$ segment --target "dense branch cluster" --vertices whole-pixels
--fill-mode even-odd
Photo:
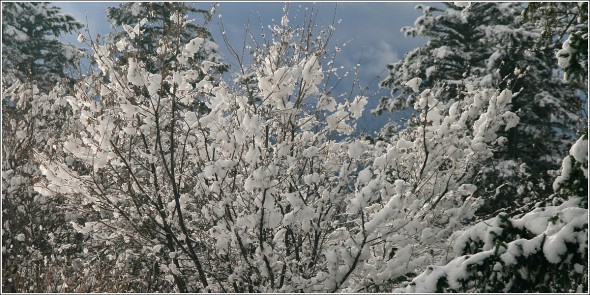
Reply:
[[[134,23],[122,24],[123,31],[107,42],[88,40],[96,68],[70,86],[62,84],[45,91],[28,80],[3,86],[3,128],[3,284],[32,291],[88,291],[267,292],[500,291],[587,292],[587,185],[587,134],[578,140],[563,161],[556,181],[546,185],[556,191],[546,198],[557,202],[520,216],[498,215],[484,221],[475,214],[488,200],[482,196],[482,184],[498,152],[510,145],[510,132],[526,120],[513,106],[528,90],[510,89],[509,84],[483,84],[468,78],[448,89],[417,75],[399,77],[411,92],[414,115],[405,129],[375,143],[355,136],[356,124],[370,98],[363,95],[334,96],[336,50],[329,49],[333,28],[317,31],[313,16],[306,15],[302,24],[291,24],[288,5],[281,20],[262,41],[253,37],[249,59],[229,45],[237,65],[228,76],[214,40],[187,21],[186,5],[162,7],[123,4],[132,14],[118,17],[117,22],[136,16]],[[19,281],[30,268],[40,271],[29,281]],[[143,19],[141,9],[167,12]],[[559,276],[547,276],[548,271],[557,271]],[[196,33],[187,39],[187,30]],[[46,285],[34,278],[45,278]]]

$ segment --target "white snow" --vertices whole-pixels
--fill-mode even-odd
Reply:
[[[469,7],[471,4],[471,2],[453,2],[454,4],[455,5],[459,7]]]
[[[416,93],[420,92],[419,91],[419,87],[422,81],[422,79],[417,77],[405,82],[405,85],[409,87]]]
[[[193,39],[187,44],[186,43],[185,49],[186,55],[190,57],[199,51],[205,40],[203,38],[197,37]]]
[[[373,173],[370,168],[366,168],[359,173],[358,180],[361,184],[367,184],[371,179],[373,175]]]
[[[284,14],[281,19],[281,24],[284,28],[285,27],[288,25],[289,21],[288,16],[285,14]]]
[[[366,144],[359,140],[355,141],[349,145],[348,154],[351,158],[356,159],[360,159],[360,158],[363,154],[366,148]]]
[[[101,85],[100,95],[104,97],[105,96],[111,93],[111,92],[107,86],[103,85]]]
[[[12,26],[7,24],[3,24],[5,32],[4,33],[19,42],[23,42],[28,40],[28,35],[24,32]]]
[[[576,141],[576,142],[571,148],[569,152],[574,158],[576,161],[583,164],[581,168],[583,171],[585,177],[588,177],[588,170],[587,166],[588,162],[588,140],[586,139],[581,138]]]
[[[574,167],[571,162],[574,160],[582,164],[579,166],[585,177],[588,177],[588,140],[583,138],[579,138],[574,145],[570,148],[569,155],[563,159],[560,174],[555,180],[553,184],[553,190],[558,191],[560,184],[569,179]]]
[[[136,59],[134,58],[130,58],[129,61],[127,76],[128,81],[134,85],[138,86],[142,86],[144,85],[144,81],[140,71],[140,69]]]
[[[459,280],[467,275],[468,265],[481,263],[497,251],[505,265],[517,264],[516,258],[522,256],[526,257],[541,250],[549,263],[559,263],[565,258],[564,254],[568,251],[565,243],[574,243],[580,245],[580,253],[587,252],[587,229],[576,233],[575,228],[582,229],[587,228],[588,210],[577,206],[578,200],[573,199],[559,206],[555,206],[537,209],[527,214],[520,219],[515,219],[511,221],[514,227],[528,229],[537,236],[529,240],[522,238],[506,242],[506,248],[502,247],[495,249],[495,244],[492,238],[500,234],[502,230],[499,226],[499,216],[477,224],[453,239],[457,257],[445,265],[437,267],[431,267],[414,279],[413,284],[403,289],[398,289],[394,291],[417,292],[436,292],[436,284],[440,277],[446,277],[450,287],[459,287]],[[479,252],[471,255],[462,255],[465,243],[470,240],[474,242],[485,240],[485,244]],[[496,264],[493,270],[500,271],[504,268]],[[558,220],[548,221],[555,216],[559,216]]]
[[[315,146],[311,146],[309,147],[303,151],[302,156],[307,158],[311,158],[316,156],[318,154],[319,150],[320,149]]]
[[[448,46],[443,46],[433,50],[433,53],[432,53],[435,58],[442,59],[446,58],[452,52]]]
[[[126,39],[123,39],[119,40],[116,44],[117,50],[122,51],[124,51],[127,45],[128,44]]]
[[[126,24],[123,24],[122,26],[124,30],[125,30],[131,39],[133,39],[137,36],[135,35],[139,35],[140,29],[140,24],[138,24],[134,27],[132,27]]]
[[[353,118],[356,119],[360,118],[364,109],[365,106],[368,102],[367,97],[363,96],[357,96],[350,105],[349,110],[353,112]]]
[[[571,35],[562,45],[562,49],[560,49],[556,54],[557,59],[558,57],[558,64],[561,68],[565,68],[569,65],[571,57],[576,51],[575,49],[570,46],[571,42]]]
[[[508,111],[506,112],[505,112],[503,116],[502,116],[506,123],[505,130],[508,130],[514,127],[518,124],[520,120],[518,116],[515,113]]]
[[[327,96],[324,95],[319,98],[317,106],[318,110],[326,110],[331,112],[335,111],[336,107],[336,102],[334,98]]]

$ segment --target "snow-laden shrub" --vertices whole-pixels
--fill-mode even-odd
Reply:
[[[146,290],[148,283],[140,279],[148,276],[174,284],[176,291],[311,292],[378,290],[398,285],[399,281],[439,259],[446,238],[470,220],[479,202],[473,195],[477,188],[469,182],[481,169],[481,163],[506,141],[495,132],[515,127],[519,118],[509,110],[513,92],[465,87],[462,100],[442,104],[433,90],[422,91],[416,104],[416,128],[407,129],[389,142],[381,142],[375,146],[351,136],[368,100],[361,95],[343,99],[332,96],[329,81],[333,62],[326,46],[332,30],[321,31],[315,38],[311,21],[303,26],[289,27],[288,12],[263,45],[252,49],[253,67],[240,60],[240,77],[248,76],[247,83],[213,82],[212,61],[204,60],[194,68],[184,62],[196,52],[208,53],[217,44],[199,38],[182,45],[169,38],[161,39],[158,54],[171,57],[158,74],[146,71],[141,60],[131,58],[122,66],[113,61],[118,55],[139,50],[133,43],[94,45],[94,57],[100,70],[79,82],[72,95],[65,97],[81,130],[64,130],[64,140],[54,144],[68,156],[63,162],[40,150],[36,155],[44,176],[35,189],[47,198],[64,198],[68,209],[83,215],[71,225],[88,239],[89,256],[98,255],[112,261],[112,270],[119,270],[137,284],[134,290]],[[202,98],[209,111],[205,113],[185,107]],[[128,35],[132,39],[141,35],[141,24]]]
[[[58,161],[63,161],[65,157],[63,152],[55,151],[53,145],[61,140],[60,128],[74,128],[69,122],[69,106],[63,97],[68,89],[62,85],[56,86],[52,91],[46,92],[36,84],[16,82],[2,84],[2,254],[2,292],[53,292],[76,291],[62,286],[64,281],[59,278],[60,274],[73,272],[68,260],[75,259],[77,254],[81,252],[81,235],[77,234],[67,223],[76,218],[76,214],[62,212],[63,201],[59,198],[47,198],[35,192],[32,185],[43,175],[34,159],[34,150],[46,152]],[[77,278],[71,278],[68,282],[73,283]]]

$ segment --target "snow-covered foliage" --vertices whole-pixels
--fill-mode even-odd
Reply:
[[[37,163],[34,159],[34,152],[44,152],[56,161],[67,162],[73,160],[64,155],[62,151],[55,149],[57,143],[64,140],[61,130],[76,130],[76,124],[70,120],[71,111],[66,100],[67,87],[58,85],[49,92],[45,92],[35,84],[17,82],[9,86],[3,83],[2,96],[2,266],[2,292],[77,292],[82,290],[83,282],[78,274],[81,270],[71,264],[80,260],[78,254],[82,252],[82,237],[69,226],[69,222],[81,217],[75,210],[64,210],[62,197],[48,198],[35,192],[33,186],[42,176]]]
[[[404,288],[396,291],[427,293],[434,292],[511,292],[588,293],[588,209],[579,207],[582,198],[577,197],[566,202],[559,206],[552,206],[536,209],[521,218],[513,219],[504,214],[477,224],[462,232],[457,232],[453,238],[453,252],[449,255],[456,258],[441,266],[431,266]]]
[[[440,90],[443,95],[440,100],[444,102],[463,99],[461,91],[468,84],[478,87],[493,87],[512,89],[520,94],[512,100],[511,110],[519,115],[521,119],[517,127],[500,134],[508,139],[506,145],[495,152],[495,156],[488,160],[487,167],[478,178],[478,195],[489,199],[478,214],[491,218],[499,210],[516,210],[543,200],[551,194],[551,185],[547,185],[553,178],[549,170],[557,170],[566,150],[574,142],[586,121],[584,112],[585,96],[578,93],[586,91],[585,87],[577,89],[556,74],[559,69],[559,62],[552,50],[557,51],[555,44],[540,46],[544,30],[537,23],[525,20],[522,15],[523,3],[473,3],[469,5],[444,3],[444,7],[420,5],[416,7],[424,12],[415,22],[413,26],[401,29],[408,36],[429,38],[426,44],[407,53],[402,60],[389,66],[390,75],[380,85],[391,88],[391,97],[383,99],[376,112],[401,110],[414,104],[424,89]],[[561,3],[565,7],[577,7],[575,3]],[[580,48],[581,57],[585,48]]]
[[[184,58],[178,60],[182,64],[197,64],[206,59],[211,61],[210,67],[214,70],[222,72],[227,70],[226,66],[222,64],[217,45],[213,40],[210,32],[205,26],[211,19],[212,11],[201,9],[187,3],[177,2],[130,2],[107,8],[107,17],[117,31],[109,35],[107,39],[117,46],[119,51],[126,51],[126,55],[120,56],[120,62],[126,63],[130,57],[142,61],[146,70],[151,73],[158,73],[164,65],[172,61],[178,50],[184,50],[181,47],[189,43],[194,45],[184,49],[195,49],[186,53]],[[168,39],[166,35],[171,33],[179,37],[172,42],[160,42],[164,39]],[[142,48],[133,52],[124,49],[127,44],[132,44],[134,48]],[[188,19],[196,16],[202,18],[203,24],[199,24],[195,19]],[[205,46],[195,46],[198,42],[206,42]],[[182,28],[180,31],[173,31]]]
[[[65,44],[56,38],[63,34],[72,32],[81,28],[82,24],[69,15],[61,13],[61,9],[48,3],[36,2],[7,2],[2,4],[2,63],[3,83],[13,83],[19,80],[36,81],[40,87],[48,89],[63,78],[68,77],[67,69],[72,71],[80,57],[79,49],[71,44]]]
[[[513,110],[513,102],[524,93],[464,79],[452,89],[428,85],[426,77],[411,74],[402,81],[415,97],[410,104],[415,114],[405,129],[396,131],[389,139],[372,143],[353,135],[370,97],[335,93],[332,79],[339,79],[334,67],[337,50],[328,46],[334,27],[318,30],[314,14],[292,16],[287,4],[279,24],[265,28],[265,37],[255,37],[241,50],[229,47],[237,62],[232,74],[221,78],[217,43],[198,34],[183,40],[189,21],[181,14],[171,14],[154,50],[140,39],[154,24],[142,15],[143,4],[129,3],[127,17],[136,21],[119,24],[123,33],[103,43],[83,37],[92,47],[93,69],[70,89],[59,86],[48,92],[27,82],[3,87],[3,133],[3,162],[2,173],[3,197],[3,272],[10,271],[11,286],[17,291],[85,292],[99,290],[141,292],[309,292],[474,291],[587,291],[587,202],[579,189],[587,180],[587,135],[573,145],[556,182],[555,204],[518,217],[505,214],[477,223],[476,211],[490,201],[482,197],[482,191],[496,189],[494,182],[482,177],[496,163],[508,179],[513,171],[528,175],[527,166],[513,161],[494,162],[494,155],[512,142],[504,134],[519,127],[524,118]],[[451,15],[465,20],[476,3],[457,3],[462,8]],[[37,265],[44,273],[20,282],[26,271]],[[454,51],[438,47],[436,57],[444,59]],[[31,213],[29,204],[40,206],[51,203],[52,207]],[[41,218],[59,218],[49,229]],[[50,286],[32,288],[42,277]],[[13,199],[12,192],[22,191],[23,201]],[[202,102],[206,109],[189,107],[196,101]]]
[[[587,185],[588,149],[587,136],[583,136],[571,147],[570,154],[563,161],[561,174],[554,182],[554,191],[564,193],[570,199],[557,206],[548,206],[536,209],[519,218],[511,218],[506,214],[501,214],[489,220],[483,221],[464,230],[455,232],[450,238],[453,250],[436,266],[431,266],[406,286],[395,291],[416,292],[511,292],[588,293],[588,230]]]
[[[545,2],[541,3],[530,3],[523,12],[526,21],[534,23],[536,27],[542,29],[541,47],[542,49],[545,42],[550,47],[557,42],[560,46],[554,48],[559,65],[563,70],[565,80],[583,89],[587,89],[588,73],[588,3],[586,2],[569,3],[559,2]]]
[[[587,184],[588,174],[588,135],[586,131],[571,148],[568,155],[563,159],[559,175],[553,183],[553,189],[557,192],[569,195],[573,195],[583,197],[588,195],[588,188]],[[587,199],[584,199],[585,205],[587,208]]]
[[[477,188],[469,182],[480,170],[483,161],[493,155],[493,149],[506,141],[495,133],[515,126],[519,119],[509,108],[514,92],[466,87],[463,100],[448,104],[437,100],[441,93],[425,89],[414,106],[420,115],[415,118],[418,127],[404,131],[390,142],[375,146],[350,136],[367,102],[362,95],[340,102],[330,95],[324,65],[330,63],[325,50],[331,31],[322,31],[312,40],[312,26],[288,27],[288,11],[280,26],[275,27],[266,45],[253,49],[256,89],[250,84],[212,83],[208,60],[184,69],[178,65],[195,52],[209,45],[202,39],[193,39],[175,53],[176,63],[170,63],[157,73],[148,72],[141,60],[130,59],[122,66],[113,61],[119,54],[140,49],[130,43],[123,47],[96,44],[94,57],[101,71],[77,83],[73,95],[65,97],[83,130],[64,130],[66,140],[55,144],[72,160],[58,161],[39,150],[37,156],[44,176],[35,189],[48,199],[63,195],[68,206],[86,217],[71,223],[75,230],[92,240],[92,247],[113,261],[113,268],[132,272],[134,263],[139,263],[136,278],[152,273],[175,284],[177,291],[210,291],[314,292],[371,290],[386,285],[395,286],[395,280],[424,267],[441,255],[439,245],[455,230],[472,218],[479,201],[472,196]],[[180,106],[197,96],[203,96],[210,111],[204,114]],[[141,23],[129,33],[142,33]],[[145,282],[139,282],[137,292],[147,287]],[[160,40],[162,48],[167,48],[167,39]],[[260,100],[251,100],[252,90]]]

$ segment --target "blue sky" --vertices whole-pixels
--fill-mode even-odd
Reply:
[[[305,8],[318,10],[318,26],[329,26],[335,11],[337,20],[342,20],[337,24],[335,33],[331,41],[335,47],[346,43],[337,59],[338,64],[348,69],[357,64],[362,54],[362,64],[360,72],[360,79],[363,86],[368,87],[371,99],[359,123],[360,129],[370,132],[375,131],[389,120],[399,118],[396,114],[388,114],[377,117],[370,114],[368,110],[376,106],[380,97],[388,94],[389,90],[381,90],[376,86],[386,75],[385,68],[388,63],[396,62],[408,51],[425,43],[425,40],[417,38],[405,38],[399,30],[404,26],[410,26],[421,13],[414,8],[418,3],[412,2],[290,2],[290,12],[305,11]],[[280,21],[285,2],[220,2],[217,12],[221,14],[222,18],[215,17],[209,28],[224,54],[227,50],[222,41],[219,21],[222,20],[228,38],[233,45],[239,48],[244,37],[244,29],[250,18],[250,27],[257,30],[261,23],[266,26]],[[62,11],[72,15],[87,25],[92,36],[109,34],[113,29],[106,17],[106,7],[117,6],[120,2],[52,2],[56,5],[62,7]],[[214,2],[200,2],[195,4],[200,8],[209,9]],[[66,36],[65,40],[77,44],[75,36]],[[292,18],[292,25],[296,19]]]

